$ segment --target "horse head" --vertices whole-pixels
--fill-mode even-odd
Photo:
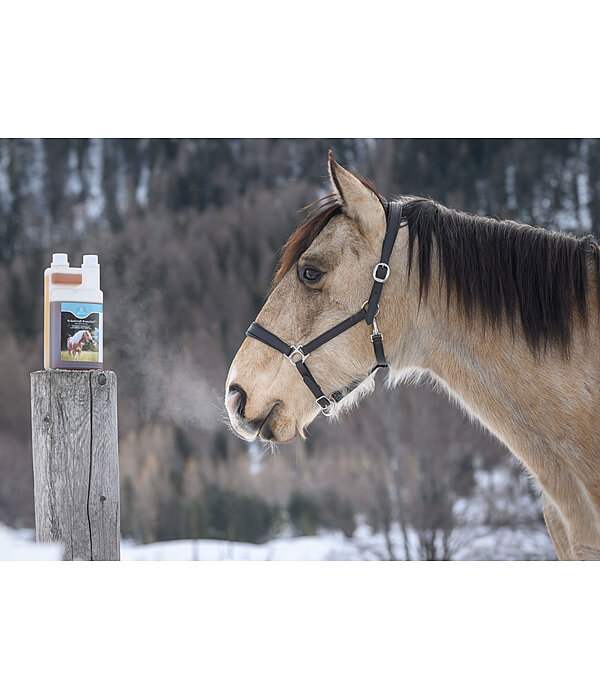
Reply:
[[[367,182],[343,169],[329,154],[329,172],[333,193],[319,202],[311,217],[292,235],[284,247],[280,266],[275,276],[269,297],[257,316],[256,323],[274,335],[282,348],[278,351],[253,337],[246,338],[232,362],[227,379],[225,403],[233,430],[242,438],[250,441],[259,436],[265,441],[284,442],[294,440],[330,401],[323,396],[321,404],[314,399],[317,393],[299,373],[297,363],[308,359],[300,347],[364,308],[374,283],[374,269],[380,259],[386,228],[386,202]],[[373,348],[371,336],[378,328],[356,323],[311,352],[309,363],[311,376],[325,395],[342,396],[352,389],[352,397],[342,398],[339,408],[347,407],[372,388]],[[398,331],[398,323],[389,324],[397,308],[386,308],[389,320],[377,319],[386,334],[386,353],[391,350]],[[287,344],[296,350],[285,357]]]

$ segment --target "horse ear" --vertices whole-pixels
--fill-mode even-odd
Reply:
[[[330,150],[328,162],[330,179],[336,196],[345,214],[355,221],[364,237],[377,249],[385,235],[386,223],[386,217],[382,199],[375,190],[339,165],[334,158]]]

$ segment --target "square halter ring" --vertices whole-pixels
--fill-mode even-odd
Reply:
[[[383,283],[387,280],[390,274],[390,268],[388,264],[380,262],[373,268],[372,274],[373,278],[376,282]],[[383,270],[384,277],[379,276],[381,270]]]
[[[294,367],[298,361],[305,363],[306,359],[309,357],[310,353],[306,354],[303,353],[302,345],[297,345],[299,346],[292,345],[289,353],[286,357]]]

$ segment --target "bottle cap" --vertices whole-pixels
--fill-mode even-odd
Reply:
[[[52,265],[68,266],[69,264],[68,259],[68,255],[65,253],[54,253],[52,257]]]
[[[83,262],[82,266],[85,267],[98,266],[98,255],[94,254],[90,254],[86,255],[83,255]]]

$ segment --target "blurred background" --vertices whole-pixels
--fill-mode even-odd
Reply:
[[[506,449],[468,420],[441,394],[427,387],[381,388],[338,424],[318,418],[309,429],[309,440],[271,450],[259,443],[246,444],[230,433],[221,404],[227,368],[263,301],[282,244],[303,218],[301,208],[328,192],[326,160],[330,147],[340,164],[373,180],[382,195],[415,194],[434,198],[453,208],[581,233],[600,230],[600,142],[595,140],[343,139],[0,139],[0,482],[0,558],[9,558],[29,541],[34,518],[28,373],[43,366],[43,273],[54,252],[68,252],[72,265],[80,265],[82,253],[98,253],[105,301],[105,366],[118,374],[123,558],[380,559],[555,559],[543,522],[538,491]]]

